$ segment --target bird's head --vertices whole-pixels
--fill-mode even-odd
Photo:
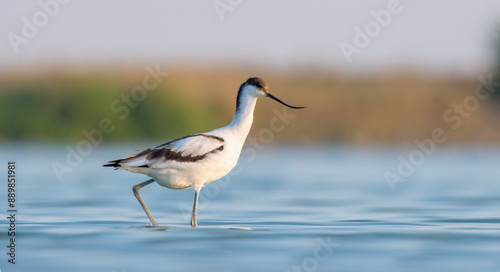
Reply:
[[[238,93],[237,104],[239,105],[240,98],[243,94],[253,96],[258,98],[263,97],[268,97],[288,107],[296,109],[301,109],[306,107],[297,107],[289,105],[285,103],[270,93],[268,91],[268,86],[266,82],[262,78],[258,77],[251,77],[245,82],[241,85]]]

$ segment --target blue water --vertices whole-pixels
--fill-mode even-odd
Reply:
[[[141,175],[99,167],[103,162],[122,157],[151,144],[137,143],[118,145],[102,145],[95,149],[59,181],[51,166],[54,161],[65,162],[65,145],[6,143],[1,145],[2,166],[0,172],[5,181],[7,160],[17,161],[17,188],[16,265],[7,262],[6,186],[0,189],[2,217],[0,259],[0,271],[98,271],[115,272],[148,271],[471,271],[500,271],[500,149],[495,147],[439,148],[402,181],[395,184],[393,191],[383,175],[387,171],[398,172],[399,156],[407,157],[412,150],[400,148],[358,148],[333,146],[279,147],[266,147],[254,157],[241,157],[239,166],[229,177],[210,184],[202,190],[198,215],[199,228],[188,228],[193,197],[193,190],[169,190],[155,184],[142,188],[141,194],[161,227],[151,229],[147,218],[132,193],[131,187],[147,179]]]

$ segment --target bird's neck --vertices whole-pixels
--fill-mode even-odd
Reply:
[[[253,117],[254,109],[256,104],[257,98],[252,96],[243,96],[238,100],[238,104],[236,108],[235,115],[232,121],[228,126],[228,127],[232,132],[241,136],[241,138],[246,138],[250,130],[253,121]]]

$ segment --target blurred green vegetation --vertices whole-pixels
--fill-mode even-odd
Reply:
[[[500,104],[500,24],[497,24],[496,28],[493,32],[492,39],[492,46],[494,54],[494,65],[492,68],[492,82],[491,87],[495,90],[493,94],[493,99],[496,103]]]
[[[166,83],[149,92],[144,100],[137,102],[131,98],[127,100],[137,106],[131,106],[122,100],[122,95],[130,96],[131,89],[142,82],[138,80],[135,86],[110,77],[100,76],[79,77],[69,74],[65,74],[54,77],[49,75],[45,78],[38,78],[22,77],[16,80],[3,80],[0,86],[0,137],[9,140],[43,139],[58,140],[77,140],[82,138],[82,130],[98,129],[100,121],[104,118],[110,118],[116,128],[104,138],[108,140],[116,140],[149,139],[174,137],[201,129],[208,129],[214,126],[214,116],[208,116],[210,112],[200,100],[194,101],[170,84]],[[125,112],[129,112],[125,119],[121,119]]]
[[[92,68],[80,69],[49,69],[35,72],[11,71],[0,75],[0,140],[53,140],[76,141],[84,139],[83,130],[98,129],[100,121],[109,117],[115,129],[104,136],[104,141],[129,140],[166,140],[194,133],[205,132],[229,123],[233,116],[237,89],[241,83],[251,76],[261,76],[267,81],[273,94],[292,105],[307,106],[304,110],[296,111],[289,109],[288,113],[295,115],[283,131],[276,132],[273,137],[284,141],[319,142],[339,142],[355,144],[412,144],[414,140],[429,138],[434,128],[443,128],[449,137],[449,143],[459,143],[500,142],[500,125],[497,121],[498,106],[489,99],[479,101],[479,106],[468,114],[458,129],[451,128],[452,124],[443,118],[443,114],[457,105],[462,105],[467,97],[473,96],[480,83],[476,78],[426,75],[409,71],[386,72],[375,75],[348,75],[325,71],[297,71],[284,73],[255,69],[185,67],[169,71],[169,75],[155,88],[147,92],[147,96],[134,107],[127,106],[130,114],[122,120],[123,111],[113,110],[113,105],[128,105],[122,101],[122,95],[130,95],[133,88],[141,84],[146,73],[142,67],[131,70],[114,69],[102,70]],[[283,107],[271,100],[261,99],[257,105],[254,128],[250,135],[257,136],[261,128],[269,128],[275,109],[282,111]]]

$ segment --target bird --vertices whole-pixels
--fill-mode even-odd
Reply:
[[[148,217],[153,227],[158,225],[139,193],[140,189],[154,182],[169,189],[181,189],[194,188],[194,201],[190,225],[197,228],[197,210],[199,195],[203,186],[213,181],[220,179],[230,172],[236,165],[245,141],[253,122],[253,114],[257,99],[265,97],[270,98],[290,108],[301,109],[306,107],[297,107],[289,105],[269,93],[267,84],[261,77],[251,77],[240,86],[237,93],[235,114],[233,120],[226,126],[204,133],[195,134],[179,138],[141,151],[125,158],[110,161],[102,166],[126,170],[130,172],[147,175],[151,178],[132,187],[132,191]]]

